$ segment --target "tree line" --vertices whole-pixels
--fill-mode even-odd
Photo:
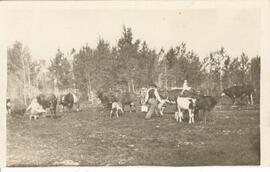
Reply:
[[[78,50],[73,49],[69,52],[65,53],[58,49],[55,56],[51,60],[47,67],[44,60],[32,61],[29,49],[23,47],[20,42],[16,42],[12,47],[8,48],[8,55],[7,59],[8,71],[8,96],[15,96],[27,104],[27,99],[41,91],[57,91],[72,88],[79,89],[86,99],[89,97],[91,92],[96,92],[100,90],[119,89],[131,92],[135,92],[141,88],[146,87],[151,83],[155,82],[162,88],[181,87],[184,80],[187,80],[189,85],[194,88],[200,90],[206,94],[214,96],[218,96],[222,89],[235,85],[250,84],[256,88],[257,96],[257,101],[259,101],[260,82],[260,56],[250,57],[244,52],[237,57],[230,56],[226,50],[222,47],[215,51],[210,53],[207,57],[201,58],[183,42],[167,50],[162,49],[158,50],[150,48],[146,41],[142,41],[133,37],[131,28],[123,26],[122,35],[117,41],[117,45],[111,47],[108,42],[101,38],[99,40],[96,47],[90,47],[86,44]],[[11,95],[14,91],[15,87],[9,88],[13,84],[18,84],[16,95]]]

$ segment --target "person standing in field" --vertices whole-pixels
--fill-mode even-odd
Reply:
[[[158,107],[158,102],[161,102],[161,99],[158,93],[157,89],[157,85],[155,84],[151,84],[149,89],[147,90],[145,99],[145,103],[150,105],[150,107],[145,117],[145,119],[150,119],[154,112],[156,115],[161,113],[160,112],[160,111]]]

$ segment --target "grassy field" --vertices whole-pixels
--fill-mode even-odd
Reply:
[[[255,107],[249,108],[243,107],[239,110],[225,109],[214,109],[208,117],[207,125],[201,122],[190,125],[186,121],[180,124],[173,119],[173,114],[167,114],[163,117],[154,116],[151,120],[144,120],[144,113],[127,113],[118,119],[105,117],[106,113],[96,108],[90,108],[88,107],[77,113],[58,113],[59,117],[54,119],[46,117],[30,121],[27,116],[18,116],[8,117],[7,124],[7,166],[56,166],[60,165],[101,166],[153,165],[166,166],[188,166],[211,165],[258,165],[260,162],[260,140],[259,117],[259,108]]]

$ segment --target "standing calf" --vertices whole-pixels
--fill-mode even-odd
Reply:
[[[122,114],[124,114],[123,107],[122,109],[122,104],[118,102],[113,102],[112,105],[110,113],[110,119],[115,112],[117,119],[119,116],[119,112],[120,110]]]

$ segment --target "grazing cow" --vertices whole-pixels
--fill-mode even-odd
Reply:
[[[136,111],[135,102],[137,98],[134,94],[127,92],[121,92],[117,91],[111,92],[113,91],[108,92],[104,91],[105,92],[98,92],[98,97],[105,108],[110,109],[113,102],[120,102],[122,105],[123,111],[125,111],[124,107],[127,105],[131,106],[130,107],[130,111]]]
[[[10,114],[24,115],[26,111],[27,107],[25,104],[20,103],[15,100],[16,101],[12,101],[11,107],[10,110]]]
[[[57,100],[56,96],[53,94],[49,94],[43,95],[45,94],[41,94],[36,97],[37,98],[37,102],[44,108],[42,109],[49,109],[51,114],[54,114],[56,117],[56,112]]]
[[[226,95],[232,99],[233,100],[233,104],[234,106],[236,102],[236,98],[242,98],[246,96],[248,96],[248,104],[252,104],[253,105],[254,103],[253,98],[254,88],[250,85],[236,85],[229,88],[225,89],[224,89],[221,95],[221,96],[225,96]]]
[[[59,106],[60,104],[62,108],[61,111],[64,111],[64,107],[67,107],[69,110],[70,112],[75,104],[76,106],[76,110],[77,112],[80,111],[80,105],[79,100],[80,96],[77,94],[69,92],[68,94],[60,96]]]
[[[7,99],[6,100],[6,106],[7,114],[10,115],[11,113],[11,102],[9,98]]]
[[[74,98],[72,94],[70,93],[68,93],[68,94],[60,96],[59,106],[60,104],[61,106],[61,111],[63,112],[65,107],[67,107],[69,109],[69,113],[73,107],[74,102]]]
[[[112,96],[107,92],[99,91],[97,94],[97,96],[101,102],[101,103],[104,107],[105,109],[109,109],[111,108],[112,100]]]
[[[136,112],[136,108],[135,103],[137,99],[136,95],[129,92],[123,92],[120,96],[120,102],[121,102],[123,106],[123,111],[125,108],[125,106],[129,106],[130,110],[130,112]]]
[[[176,103],[177,105],[177,112],[175,112],[175,118],[177,122],[182,122],[183,117],[183,113],[184,111],[188,111],[189,115],[189,124],[194,123],[194,115],[196,103],[196,99],[187,97],[182,97],[178,96],[177,99]]]
[[[196,100],[195,112],[195,116],[198,116],[199,111],[202,111],[204,116],[204,121],[206,124],[206,116],[205,112],[209,112],[214,108],[217,103],[215,99],[214,98],[210,96],[200,95]]]

